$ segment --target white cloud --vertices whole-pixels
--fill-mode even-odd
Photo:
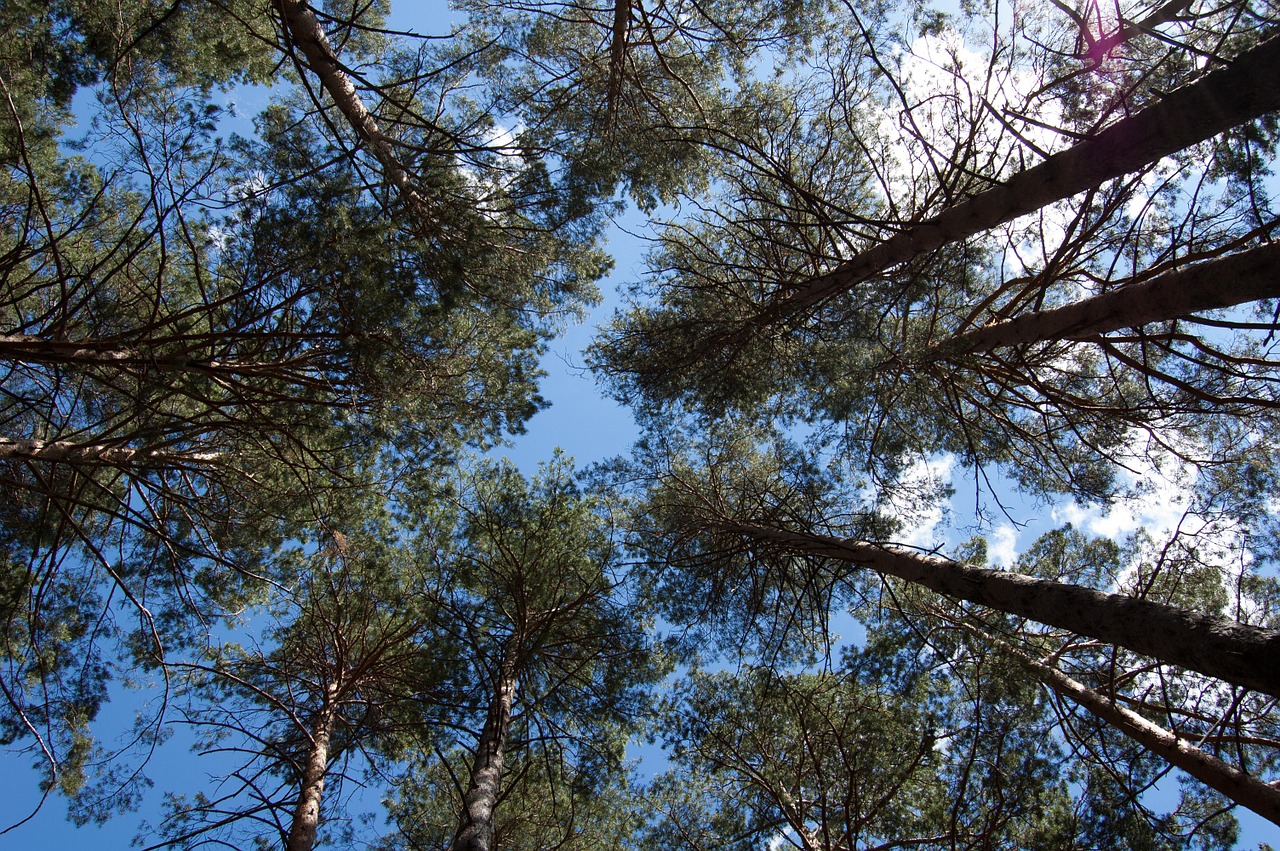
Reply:
[[[484,143],[489,147],[499,149],[504,156],[520,157],[516,146],[516,140],[525,128],[522,122],[517,122],[514,128],[509,129],[496,122],[484,136]]]
[[[788,835],[794,833],[789,826],[785,831],[774,835],[768,842],[766,847],[768,851],[778,851],[788,842]]]
[[[492,221],[500,221],[510,212],[508,203],[505,197],[507,190],[528,165],[517,144],[518,137],[524,130],[524,125],[520,122],[510,129],[496,122],[483,135],[484,152],[475,158],[461,153],[454,156],[460,172],[475,194],[474,201],[478,210]]]
[[[1120,476],[1126,494],[1105,507],[1081,505],[1073,502],[1053,507],[1052,516],[1055,523],[1068,522],[1088,533],[1122,542],[1132,533],[1143,530],[1153,542],[1130,564],[1125,565],[1116,580],[1116,588],[1125,589],[1135,581],[1140,562],[1152,563],[1164,558],[1187,558],[1191,563],[1217,570],[1228,593],[1230,616],[1236,616],[1235,605],[1240,607],[1240,616],[1247,618],[1257,614],[1256,603],[1238,596],[1241,578],[1250,571],[1254,558],[1247,545],[1246,533],[1239,521],[1230,516],[1203,513],[1196,498],[1196,468],[1166,450],[1141,452],[1132,451],[1130,466]]]
[[[916,461],[905,470],[898,483],[885,498],[886,506],[891,515],[902,522],[903,531],[897,541],[905,545],[932,549],[939,544],[937,533],[947,504],[931,498],[939,486],[950,483],[957,458],[954,454],[945,453]]]
[[[270,188],[265,174],[262,170],[256,170],[247,178],[233,184],[229,187],[229,193],[232,197],[243,201],[253,199],[267,192]]]
[[[1128,453],[1128,467],[1120,469],[1119,478],[1124,494],[1105,507],[1095,505],[1083,506],[1073,502],[1053,508],[1053,519],[1057,522],[1066,521],[1093,534],[1118,540],[1142,527],[1155,537],[1167,537],[1181,525],[1193,505],[1195,473],[1194,467],[1165,450],[1144,449],[1137,437],[1131,443]]]
[[[1148,206],[1152,201],[1155,193],[1166,180],[1178,170],[1178,165],[1171,157],[1164,157],[1158,161],[1155,167],[1149,171],[1141,178],[1139,186],[1127,203],[1126,212],[1130,218],[1136,219],[1145,214]]]
[[[1015,527],[1009,524],[1003,524],[994,530],[988,538],[988,555],[990,566],[1000,565],[1009,568],[1016,561],[1019,551],[1016,546],[1016,542],[1018,533]]]
[[[225,251],[231,241],[232,233],[216,224],[213,224],[208,227],[207,234],[208,244],[217,251]]]
[[[931,175],[928,153],[947,159],[959,139],[971,139],[972,148],[990,163],[1000,163],[1010,172],[1025,165],[1017,154],[1030,152],[1027,143],[1049,154],[1070,144],[1070,138],[1051,129],[1063,121],[1063,106],[1057,99],[1039,99],[1033,104],[1027,104],[1033,93],[1043,90],[1043,69],[1008,64],[1006,51],[994,62],[986,49],[972,49],[958,30],[946,29],[938,33],[917,37],[907,50],[897,52],[898,84],[911,111],[908,117],[896,99],[880,121],[879,131],[888,144],[891,188],[910,192],[915,180]],[[1016,137],[1004,123],[1029,112],[1035,113],[1036,123],[1022,122]]]

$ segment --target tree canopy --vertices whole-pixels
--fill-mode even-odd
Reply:
[[[1239,807],[1280,825],[1280,456],[1280,270],[1273,165],[1280,134],[1280,10],[1269,0],[929,4],[926,0],[466,0],[415,11],[387,1],[12,0],[0,10],[0,744],[35,771],[41,804],[0,824],[6,832],[62,806],[75,824],[130,822],[142,847],[545,849],[1233,848]],[[584,358],[600,387],[636,416],[640,439],[583,468],[559,453],[538,465],[506,459],[546,399],[544,355],[568,324],[602,321]],[[624,214],[646,223],[648,255],[605,293]],[[150,788],[181,743],[191,745],[189,784]],[[123,705],[138,712],[123,744],[106,738],[104,718]]]

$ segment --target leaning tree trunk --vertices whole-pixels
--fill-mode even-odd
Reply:
[[[1096,38],[1090,38],[1086,29],[1088,22],[1082,17],[1076,17],[1076,23],[1082,27],[1081,33],[1084,43],[1077,57],[1098,64],[1113,50],[1131,39],[1146,34],[1154,34],[1155,27],[1175,19],[1191,4],[1191,0],[1171,0],[1141,20],[1134,22],[1121,19],[1120,25],[1112,34]],[[1066,7],[1058,6],[1065,11]]]
[[[1093,136],[1000,183],[913,226],[840,264],[831,272],[779,293],[776,302],[762,310],[750,327],[763,327],[813,306],[838,293],[846,291],[877,274],[947,244],[960,241],[1131,172],[1248,121],[1280,109],[1280,36],[1271,38],[1233,60],[1229,66],[1170,93],[1155,104],[1113,124]]]
[[[719,524],[723,529],[789,549],[833,558],[926,587],[940,593],[1117,645],[1164,662],[1192,670],[1244,687],[1280,697],[1280,633],[1141,599],[1014,573],[975,567],[938,556],[924,555],[903,548],[725,521]]]
[[[162,354],[143,348],[124,346],[115,341],[75,340],[53,340],[30,335],[0,335],[0,359],[31,363],[61,364],[88,367],[111,367],[121,369],[151,369],[163,371],[237,375],[247,375],[278,372],[280,368],[276,364],[241,361],[222,361]]]
[[[217,464],[224,456],[217,452],[193,452],[140,448],[106,444],[63,441],[44,441],[33,439],[0,437],[0,460],[11,459],[107,466],[138,467],[202,467]]]
[[[464,796],[462,820],[452,851],[492,851],[495,831],[494,815],[499,793],[516,685],[517,666],[515,649],[509,644],[504,652],[492,693],[486,720],[478,741],[468,789]]]
[[[1225,308],[1263,299],[1280,297],[1280,243],[1272,243],[1164,274],[1138,284],[1129,285],[1061,307],[1022,315],[1013,319],[968,331],[935,345],[929,357],[947,357],[990,351],[998,347],[1033,344],[1059,340],[1088,340],[1116,330],[1182,318],[1199,311]]]
[[[310,735],[311,744],[304,767],[299,799],[285,845],[286,851],[310,851],[314,846],[320,821],[320,807],[328,767],[330,743],[334,725],[337,717],[337,683],[332,683],[327,686],[323,705],[315,721]]]
[[[353,130],[369,147],[375,157],[383,167],[389,180],[416,213],[425,216],[430,208],[426,200],[416,189],[409,173],[395,152],[392,139],[385,134],[362,101],[353,81],[345,71],[316,14],[305,0],[274,0],[290,41],[297,46],[305,58],[306,64],[317,77]]]
[[[1235,802],[1280,825],[1280,789],[1231,765],[1173,733],[1077,681],[1057,669],[1035,660],[995,637],[974,629],[984,639],[995,643],[1012,656],[1047,688],[1069,699],[1155,754]]]

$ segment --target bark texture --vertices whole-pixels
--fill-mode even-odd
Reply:
[[[761,542],[772,542],[785,548],[833,558],[928,587],[939,593],[1127,648],[1135,652],[1253,690],[1280,697],[1280,632],[1197,613],[1143,599],[1008,572],[975,567],[937,556],[919,554],[904,548],[727,522],[722,527]]]
[[[615,0],[613,24],[611,34],[608,90],[606,110],[610,127],[614,127],[622,93],[627,49],[627,42],[631,13],[631,0]]]
[[[0,437],[0,459],[19,459],[51,462],[148,467],[208,466],[222,460],[221,452],[186,452],[139,448],[102,444],[85,444],[67,441],[46,441],[31,439]]]
[[[320,820],[320,809],[328,763],[330,742],[337,713],[337,684],[327,686],[324,704],[315,721],[311,734],[311,743],[303,773],[298,803],[286,842],[286,851],[311,851],[315,843]]]
[[[192,372],[228,376],[274,375],[287,373],[291,364],[232,360],[220,360],[162,355],[143,349],[124,347],[112,342],[48,340],[28,335],[0,335],[0,359],[30,363],[55,363],[91,367],[99,366],[123,369],[151,369],[168,372]]]
[[[761,311],[755,324],[762,326],[812,306],[887,269],[952,242],[957,242],[1133,171],[1262,115],[1280,110],[1280,36],[1276,36],[1236,58],[1226,69],[1217,71],[1164,97],[1160,102],[1119,121],[1086,140],[912,227],[841,264],[834,270],[781,294],[775,303]]]
[[[274,0],[289,37],[302,53],[308,66],[317,77],[358,137],[364,141],[384,169],[389,180],[411,207],[421,214],[427,214],[429,207],[427,200],[415,189],[410,175],[396,154],[392,140],[383,131],[362,101],[352,80],[345,72],[316,15],[305,0]]]
[[[1268,298],[1280,297],[1280,243],[1272,243],[1195,265],[1050,310],[1026,314],[1004,322],[970,330],[934,347],[934,354],[944,356],[991,351],[995,348],[1060,340],[1088,340],[1116,330],[1177,319],[1201,311],[1224,308]]]
[[[1099,693],[1052,667],[1039,662],[1012,648],[1004,642],[984,636],[999,643],[1047,687],[1073,701],[1098,718],[1114,727],[1153,753],[1236,802],[1280,826],[1280,790],[1257,777],[1246,773]]]
[[[464,808],[461,825],[453,846],[454,851],[492,851],[495,832],[494,814],[499,794],[516,684],[517,670],[514,651],[505,652],[495,683],[486,720],[478,742],[468,790],[464,796]]]

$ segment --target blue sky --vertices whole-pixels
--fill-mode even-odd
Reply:
[[[603,396],[585,365],[582,352],[599,324],[606,322],[618,304],[617,288],[641,277],[644,242],[634,234],[642,228],[646,218],[632,211],[610,230],[609,247],[615,261],[614,273],[601,284],[606,300],[583,322],[571,327],[551,344],[542,364],[548,373],[542,392],[552,405],[529,421],[527,434],[515,437],[512,448],[500,450],[529,472],[559,448],[576,458],[579,467],[626,451],[639,432],[630,413]],[[940,522],[931,532],[939,543],[956,541],[981,530],[991,538],[993,553],[1010,559],[1046,529],[1068,518],[1103,529],[1113,517],[1065,504],[1033,506],[1007,493],[1015,520],[1028,525],[1022,529],[997,515],[989,527],[974,526],[973,480],[957,470],[957,498],[952,507],[952,522]],[[127,848],[137,828],[138,816],[126,815],[100,828],[92,826],[77,830],[65,820],[65,803],[54,794],[32,819],[0,836],[0,847],[55,851],[83,845],[105,848]],[[163,789],[193,792],[201,787],[206,768],[188,752],[185,742],[177,738],[161,748],[147,769],[157,784],[140,811],[154,815]],[[35,773],[28,768],[29,757],[0,757],[5,769],[0,775],[0,822],[6,825],[29,814],[39,802]],[[419,3],[399,2],[391,26],[434,33],[445,31],[452,16],[439,2]],[[1280,829],[1246,811],[1236,811],[1244,829],[1242,847],[1252,847],[1262,840],[1280,844]],[[127,730],[132,720],[130,698],[115,701],[104,712],[103,723],[117,730]],[[242,115],[250,114],[263,97],[262,93],[244,92],[237,95]]]
[[[608,249],[614,260],[613,274],[599,285],[605,300],[582,322],[572,324],[550,343],[542,364],[547,374],[541,385],[542,395],[553,404],[529,421],[526,434],[514,436],[511,446],[495,450],[495,454],[507,456],[529,473],[560,448],[577,459],[579,468],[626,451],[638,432],[631,414],[598,392],[593,377],[585,370],[583,350],[593,336],[597,325],[606,321],[618,303],[616,292],[618,285],[640,275],[643,241],[632,235],[646,220],[631,212],[609,231]],[[156,817],[165,790],[191,794],[204,787],[216,764],[189,751],[189,739],[180,732],[158,750],[145,769],[155,784],[137,812],[118,817],[101,826],[77,827],[67,820],[65,801],[55,792],[42,805],[30,754],[0,753],[0,847],[24,848],[30,851],[61,851],[70,847],[129,848],[142,817]],[[427,33],[446,33],[453,15],[442,2],[396,3],[390,26]],[[140,694],[117,687],[95,726],[105,741],[129,734]],[[240,89],[227,96],[238,116],[231,130],[246,133],[251,118],[268,101],[269,93],[262,89]],[[81,92],[79,114],[87,115],[92,108],[91,93]]]
[[[498,450],[497,454],[506,454],[527,473],[534,471],[540,461],[548,460],[557,448],[574,457],[580,470],[591,463],[625,452],[638,435],[639,430],[631,413],[603,394],[585,364],[584,348],[592,341],[598,327],[606,323],[620,303],[618,288],[642,276],[645,242],[635,234],[646,218],[632,210],[609,229],[608,248],[615,264],[611,275],[600,284],[604,299],[583,322],[572,325],[551,343],[542,363],[547,375],[541,386],[542,396],[552,404],[534,416],[527,425],[527,433],[514,437],[514,445],[508,450]]]
[[[553,404],[530,420],[527,433],[513,438],[513,446],[496,450],[494,454],[507,455],[527,473],[535,471],[539,463],[550,458],[558,447],[576,458],[579,467],[626,452],[639,432],[630,413],[599,393],[593,378],[585,369],[582,351],[594,334],[597,324],[605,323],[618,303],[616,287],[640,276],[644,241],[632,235],[645,221],[632,212],[609,231],[609,250],[616,260],[613,274],[600,284],[605,299],[584,322],[573,325],[551,343],[542,363],[548,374],[542,385],[542,395]],[[190,794],[206,786],[216,764],[209,757],[197,757],[189,751],[189,740],[180,732],[158,750],[145,771],[155,784],[137,813],[123,814],[101,827],[91,825],[78,829],[66,819],[65,800],[53,793],[32,819],[0,835],[0,848],[12,847],[36,851],[63,851],[72,847],[128,848],[142,817],[156,817],[164,790]],[[37,775],[28,756],[7,755],[0,750],[0,830],[34,812],[40,801]],[[105,740],[129,733],[139,693],[115,688],[114,700],[104,708],[97,727]]]

